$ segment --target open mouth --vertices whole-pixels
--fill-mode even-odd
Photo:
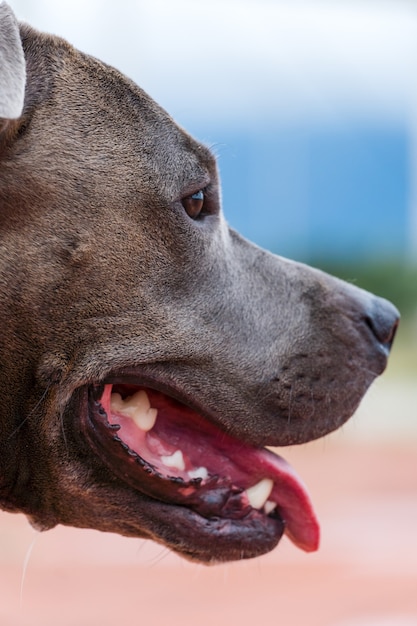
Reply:
[[[184,404],[154,389],[130,383],[110,382],[103,385],[90,387],[87,418],[83,423],[84,433],[94,451],[113,473],[126,484],[162,507],[166,516],[167,507],[173,511],[175,520],[184,519],[184,530],[191,522],[194,526],[194,541],[198,541],[200,532],[202,544],[211,536],[245,557],[272,550],[284,533],[298,547],[309,552],[317,549],[319,541],[319,527],[307,492],[291,466],[282,458],[269,450],[252,446],[228,434]]]

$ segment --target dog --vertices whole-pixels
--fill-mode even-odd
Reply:
[[[8,4],[0,4],[0,233],[1,334],[0,505],[6,511],[23,513],[41,531],[62,524],[152,539],[193,560],[208,563],[255,557],[274,548],[284,533],[299,547],[309,552],[318,548],[319,528],[309,496],[291,466],[265,446],[291,446],[319,438],[341,426],[354,412],[373,379],[384,371],[400,315],[391,303],[311,267],[273,255],[246,241],[226,224],[220,205],[220,186],[215,159],[207,147],[191,138],[142,90],[116,70],[80,52],[61,39],[18,24]]]

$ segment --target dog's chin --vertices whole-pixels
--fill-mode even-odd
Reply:
[[[128,515],[132,516],[146,502],[146,517],[141,515],[142,532],[177,551],[189,558],[204,562],[223,561],[254,557],[273,549],[285,533],[296,546],[306,551],[316,551],[319,541],[319,526],[306,490],[292,468],[281,457],[264,448],[257,448],[224,432],[207,416],[203,416],[164,391],[148,386],[130,376],[118,376],[102,384],[83,388],[80,414],[82,433],[98,462],[105,465],[112,475],[108,493],[114,491],[115,481],[131,493]]]

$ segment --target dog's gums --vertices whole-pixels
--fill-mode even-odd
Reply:
[[[206,526],[223,524],[225,534],[238,537],[248,524],[258,532],[257,540],[262,542],[262,534],[273,535],[278,542],[283,532],[299,547],[306,551],[316,551],[319,541],[319,527],[307,493],[294,471],[282,458],[268,450],[253,447],[230,436],[181,403],[155,390],[124,384],[107,384],[102,388],[93,390],[90,394],[88,419],[84,421],[85,434],[94,450],[114,474],[135,489],[157,500],[180,508],[178,512],[189,510],[204,518]]]

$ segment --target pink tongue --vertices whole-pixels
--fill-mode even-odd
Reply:
[[[206,466],[210,473],[227,477],[235,485],[246,489],[266,478],[273,479],[274,485],[269,500],[276,503],[278,511],[287,526],[285,532],[291,541],[300,548],[308,552],[318,550],[320,530],[316,516],[306,489],[292,467],[281,457],[266,449],[253,447],[225,433],[190,409],[151,389],[146,389],[152,407],[158,408],[158,416],[154,427],[146,434],[133,426],[132,420],[119,414],[113,416],[110,410],[110,395],[112,391],[112,385],[106,385],[101,401],[110,422],[121,425],[119,436],[146,461],[154,462],[155,441],[159,442],[161,448],[181,449],[188,463],[195,467]]]
[[[246,488],[254,485],[265,478],[271,478],[275,484],[268,500],[277,503],[277,508],[286,525],[285,533],[292,542],[304,551],[311,552],[318,549],[320,537],[320,527],[308,493],[302,481],[293,468],[285,459],[269,450],[264,448],[255,448],[232,437],[216,429],[212,449],[215,448],[219,468],[230,477],[234,484]],[[205,435],[207,439],[214,435],[208,432],[215,428],[210,423]],[[227,454],[227,468],[224,460]]]
[[[295,545],[308,552],[318,550],[320,535],[319,524],[310,499],[305,487],[293,468],[281,457],[265,449],[250,449],[244,455],[245,463],[257,476],[271,478],[274,482],[274,487],[268,500],[276,502],[279,511],[286,524],[285,533]]]

